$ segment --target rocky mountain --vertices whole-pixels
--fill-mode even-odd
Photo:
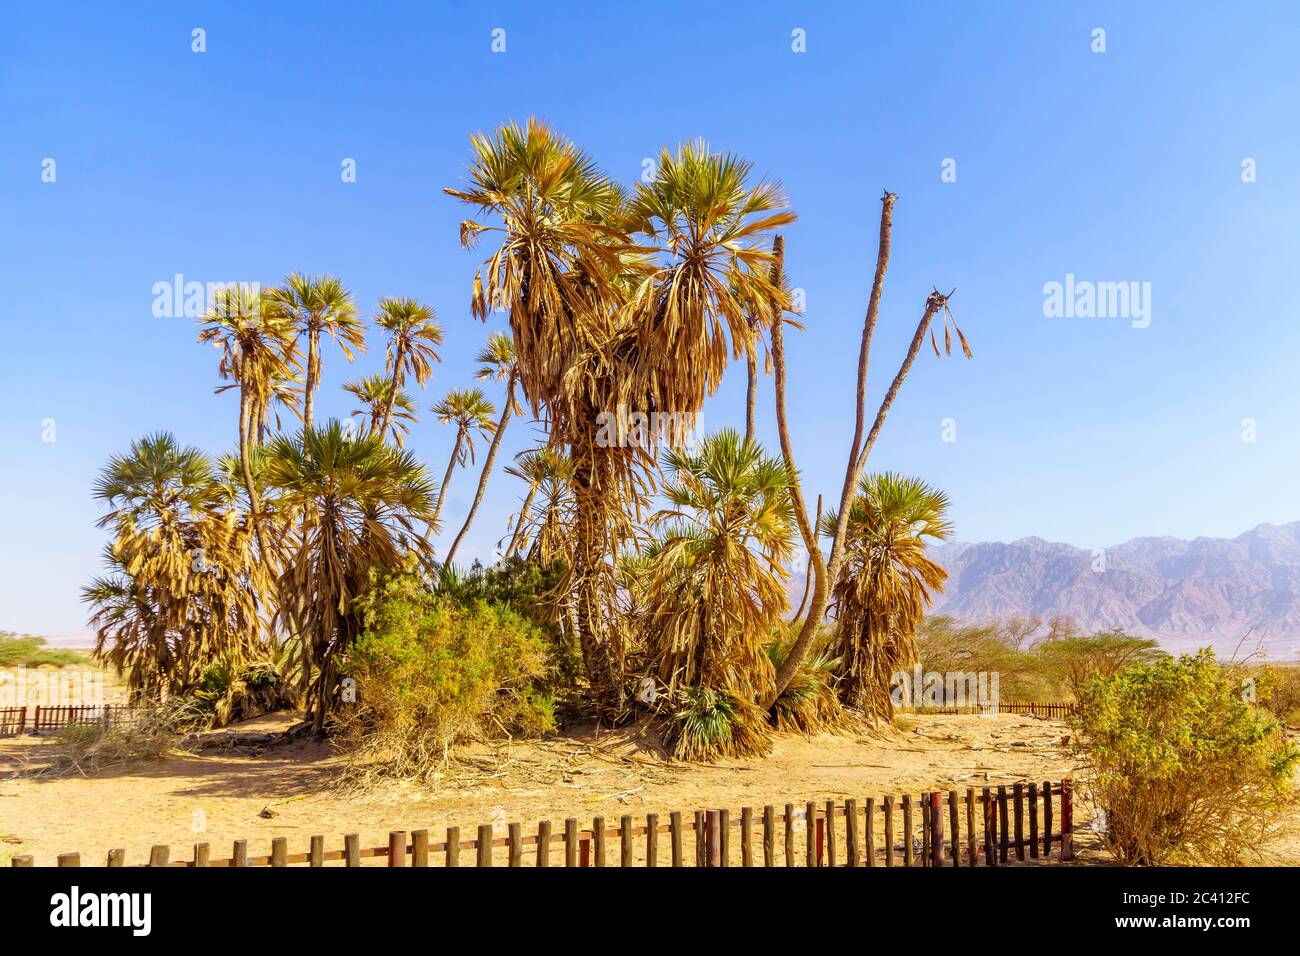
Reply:
[[[1211,643],[1222,653],[1231,653],[1245,637],[1242,652],[1258,649],[1277,659],[1300,659],[1300,521],[1280,526],[1264,524],[1233,539],[1145,537],[1097,551],[1030,537],[1007,543],[953,543],[931,547],[930,552],[949,571],[949,582],[930,610],[973,622],[1011,615],[1070,616],[1085,631],[1113,627],[1157,639],[1169,650],[1185,650]]]

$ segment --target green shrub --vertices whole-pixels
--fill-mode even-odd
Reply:
[[[1290,800],[1291,773],[1300,754],[1285,738],[1276,720],[1243,698],[1239,677],[1220,667],[1209,649],[1177,659],[1167,658],[1095,679],[1081,690],[1081,713],[1076,719],[1081,749],[1096,804],[1106,815],[1106,842],[1109,850],[1125,865],[1234,864],[1256,857],[1275,830],[1279,810]]]
[[[362,604],[365,628],[350,651],[343,673],[355,681],[356,706],[339,718],[339,739],[352,754],[352,781],[361,782],[373,775],[435,780],[451,760],[453,746],[464,742],[516,735],[535,736],[554,730],[553,701],[543,687],[548,674],[546,644],[538,629],[510,608],[477,600],[464,604],[430,590],[412,564],[402,571],[377,577]]]
[[[688,688],[679,692],[679,705],[664,726],[663,743],[674,757],[685,760],[711,763],[719,759],[731,757],[762,756],[770,752],[772,745],[770,729],[764,713],[757,705],[728,691],[703,688]]]
[[[84,655],[70,650],[48,649],[44,646],[46,642],[44,638],[31,635],[20,635],[13,632],[0,631],[0,668],[52,666],[59,667],[75,664],[85,664],[89,661]]]

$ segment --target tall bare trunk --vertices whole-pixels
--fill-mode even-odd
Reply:
[[[463,526],[453,542],[445,558],[445,563],[450,565],[456,552],[469,529],[484,496],[495,458],[513,409],[515,380],[512,374],[507,385],[505,407],[500,418],[482,469],[475,496]]]
[[[761,702],[765,709],[770,708],[798,669],[824,614],[828,585],[827,568],[817,540],[816,529],[811,526],[801,487],[789,432],[786,405],[786,368],[783,338],[783,319],[779,314],[774,316],[771,332],[771,346],[775,392],[775,408],[779,440],[784,461],[791,477],[790,492],[799,529],[813,567],[813,587],[812,606],[796,640],[778,671],[770,696]],[[773,243],[773,284],[778,286],[782,279],[784,245],[782,237],[776,236]]]
[[[304,408],[303,421],[305,429],[313,428],[314,394],[319,384],[319,330],[312,325],[308,329],[308,356],[304,387]]]
[[[439,518],[456,463],[460,455],[465,434],[463,430],[458,430],[453,447],[435,505],[434,513],[430,522],[431,526],[436,524]]]
[[[404,348],[399,342],[396,352],[390,383],[390,392],[383,413],[378,432],[381,440],[385,440],[395,405],[397,395],[402,383],[404,356]]]

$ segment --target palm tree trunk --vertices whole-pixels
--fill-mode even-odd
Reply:
[[[757,357],[752,353],[747,356],[747,384],[746,407],[746,422],[745,437],[747,441],[754,439],[755,429],[755,422],[757,383],[758,378],[757,369]]]
[[[249,519],[254,531],[262,561],[269,561],[269,553],[266,546],[260,519],[260,501],[252,474],[250,460],[251,448],[250,433],[252,425],[250,421],[250,410],[251,398],[241,385],[240,399],[239,445],[241,468],[245,489],[248,495],[250,508]]]
[[[304,387],[304,408],[303,421],[305,429],[313,428],[314,394],[319,385],[318,372],[319,330],[311,326],[308,330],[308,356]]]
[[[816,529],[810,525],[789,433],[786,405],[786,370],[783,339],[783,320],[779,314],[774,317],[771,332],[771,349],[775,390],[775,406],[778,432],[783,458],[791,478],[790,491],[796,518],[813,570],[813,588],[812,605],[798,636],[778,670],[768,698],[760,702],[764,709],[770,709],[798,670],[824,615],[828,591],[827,567],[817,539]],[[773,245],[774,264],[772,268],[775,286],[780,283],[783,264],[783,238],[776,236]]]
[[[526,521],[531,512],[531,507],[539,486],[535,483],[531,483],[527,494],[521,507],[512,536],[505,555],[507,560],[513,556],[522,543],[523,529]]]
[[[404,348],[399,342],[395,356],[389,394],[380,424],[379,433],[381,440],[385,439],[395,405],[396,397],[401,386],[403,374]]]
[[[430,532],[436,526],[444,503],[446,493],[456,462],[461,450],[464,434],[464,430],[458,430],[456,438],[442,484],[439,489],[439,493],[435,505],[434,513],[429,523]]]
[[[505,407],[499,420],[481,473],[474,500],[464,523],[446,555],[445,563],[450,565],[456,552],[468,531],[485,494],[492,467],[513,409],[515,380],[512,374],[507,386]]]

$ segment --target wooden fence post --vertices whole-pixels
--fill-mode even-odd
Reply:
[[[1006,785],[998,785],[999,836],[1000,838],[999,863],[1005,865],[1008,861],[1009,837],[1009,824],[1007,794]]]
[[[411,833],[412,843],[412,855],[411,866],[418,868],[427,868],[429,864],[429,842],[427,829],[419,829]]]
[[[271,866],[276,867],[283,867],[287,866],[287,838],[281,837],[277,837],[272,839]]]
[[[984,787],[982,791],[983,806],[985,865],[989,867],[996,866],[997,864],[994,848],[994,843],[996,836],[996,810],[992,798],[990,787]]]
[[[360,852],[359,835],[355,834],[345,834],[344,839],[344,855],[346,867],[361,867]],[[237,856],[239,845],[237,842]]]
[[[125,864],[125,850],[120,848],[115,849],[110,849],[107,856],[107,867],[123,867]],[[200,844],[196,846],[196,864],[198,859],[197,852],[199,846],[204,847],[204,861],[203,865],[206,865],[207,855],[207,844]]]
[[[1016,782],[1013,786],[1014,824],[1014,834],[1017,859],[1022,862],[1025,858],[1025,848],[1023,834],[1023,786],[1021,782]]]
[[[741,809],[741,844],[742,866],[748,868],[753,866],[752,832],[753,828],[753,809],[747,806]]]
[[[702,810],[696,810],[694,814],[694,826],[695,864],[699,869],[707,866],[707,853],[706,812]]]
[[[26,854],[21,855],[16,855],[11,858],[11,867],[33,867],[33,856]]]
[[[547,868],[550,864],[552,828],[550,820],[540,821],[538,828],[536,866],[540,868]]]
[[[864,837],[864,845],[865,867],[875,867],[874,827],[875,823],[875,797],[868,797],[865,802]]]
[[[623,815],[620,819],[620,845],[621,849],[620,862],[621,867],[632,867],[634,855],[633,846],[633,824],[631,815]]]
[[[824,841],[825,849],[825,865],[834,869],[837,865],[835,816],[836,812],[836,806],[833,800],[827,800],[825,807]]]
[[[240,868],[248,866],[247,850],[247,840],[236,840],[233,845],[231,866]],[[353,844],[353,848],[356,849],[356,835],[352,835]],[[357,862],[348,864],[359,866],[359,858]],[[347,837],[344,838],[346,843]]]
[[[788,802],[785,806],[784,819],[784,834],[785,866],[790,867],[795,867],[794,805]]]
[[[493,851],[493,827],[491,823],[478,825],[476,844],[476,867],[491,867]]]
[[[387,867],[406,867],[406,833],[402,831],[390,831],[388,843]]]
[[[309,860],[309,866],[313,868],[324,867],[324,835],[314,835],[310,837]]]
[[[929,795],[930,815],[930,838],[931,866],[936,868],[943,867],[943,818],[941,796],[940,791],[931,791]]]
[[[508,825],[509,846],[508,851],[508,867],[519,868],[522,864],[522,856],[523,844],[521,823],[511,821]]]
[[[883,807],[884,817],[885,862],[886,868],[892,868],[894,864],[893,794],[884,796],[884,803]]]
[[[719,810],[708,810],[706,816],[706,847],[707,851],[706,866],[712,868],[720,868],[722,864],[721,831],[721,815]]]
[[[729,810],[724,808],[719,811],[719,832],[720,866],[724,868],[729,867],[729,849],[730,821]]]
[[[904,794],[902,798],[904,828],[904,867],[912,867],[914,863],[912,802],[910,793]]]
[[[1044,828],[1043,833],[1043,849],[1045,858],[1050,859],[1051,853],[1053,812],[1052,807],[1052,785],[1050,781],[1045,781],[1043,787]]]
[[[763,845],[764,867],[775,867],[775,811],[773,805],[765,805],[763,813]]]
[[[845,802],[846,859],[847,867],[858,868],[860,857],[859,824],[857,804],[856,799],[848,798]]]
[[[1029,813],[1029,851],[1031,859],[1039,858],[1038,833],[1038,785],[1034,782],[1030,782],[1028,786],[1028,797],[1027,802]]]
[[[948,791],[948,802],[950,829],[951,829],[950,850],[953,867],[958,867],[960,863],[960,841],[958,796],[956,790]]]
[[[670,819],[671,866],[675,868],[683,866],[683,834],[682,816],[680,811],[671,811]]]
[[[602,869],[605,865],[605,820],[603,816],[597,816],[593,818],[592,835],[592,848],[594,855],[594,866]]]
[[[1061,821],[1062,861],[1067,861],[1073,859],[1072,832],[1073,828],[1072,799],[1072,779],[1063,779],[1061,783]]]
[[[76,852],[58,854],[57,861],[57,866],[61,868],[66,867],[80,867],[80,854]]]
[[[577,819],[570,817],[565,820],[565,867],[577,867],[579,862],[578,858],[580,837]]]
[[[975,794],[973,788],[968,787],[966,791],[967,844],[968,854],[968,864],[973,867],[978,866],[978,854],[976,838],[975,815]]]
[[[657,813],[648,813],[646,820],[646,867],[651,868],[657,867],[657,858],[659,827],[659,818]]]
[[[445,850],[445,867],[459,867],[460,834],[459,827],[453,826],[449,826],[446,831]]]
[[[814,802],[810,801],[805,804],[806,866],[810,868],[820,867],[822,863],[822,856],[823,824],[819,816]]]

